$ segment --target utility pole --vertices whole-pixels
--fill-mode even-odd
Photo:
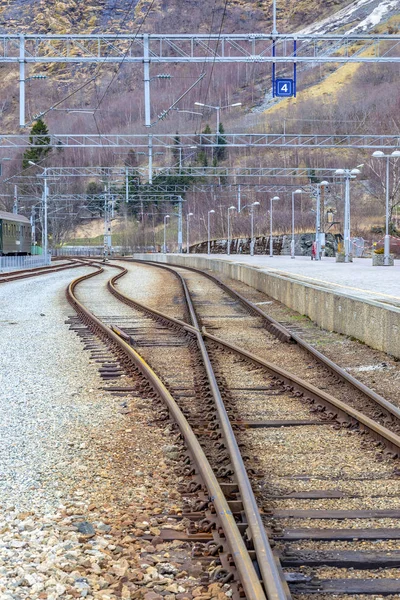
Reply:
[[[109,201],[110,196],[109,191],[109,183],[105,185],[105,190],[104,198],[105,196],[104,211],[104,257],[106,260],[111,253],[111,223]]]
[[[43,194],[44,208],[44,244],[43,246],[45,258],[47,261],[48,247],[48,195],[47,176],[47,170],[48,169],[44,168],[44,190]]]
[[[153,182],[152,176],[153,162],[153,141],[151,133],[149,136],[148,151],[148,179],[150,186]]]
[[[273,0],[273,25],[272,34],[275,35],[278,33],[277,28],[276,5],[276,0]]]
[[[25,38],[23,34],[21,34],[19,44],[19,64],[20,68],[19,79],[19,89],[20,93],[19,102],[19,109],[20,128],[25,127]]]
[[[31,213],[30,221],[31,225],[31,245],[34,246],[35,246],[36,242],[36,232],[35,219],[36,221],[35,212],[35,206],[32,206]]]
[[[17,185],[14,185],[14,195],[13,212],[14,214],[18,214],[18,194]]]
[[[182,230],[182,205],[183,201],[182,197],[179,196],[178,213],[178,253],[181,254],[182,252],[183,239]]]
[[[150,63],[149,40],[149,34],[143,34],[143,47],[144,81],[145,108],[145,126],[150,128],[151,124],[150,99]]]

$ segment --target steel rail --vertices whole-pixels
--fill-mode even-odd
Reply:
[[[301,393],[317,402],[322,402],[334,410],[338,411],[345,417],[349,416],[360,424],[364,430],[373,434],[376,439],[385,442],[396,455],[400,452],[400,437],[365,415],[349,406],[345,403],[284,369],[240,348],[235,345],[209,333],[203,328],[203,335],[208,339],[261,367],[268,371],[271,375],[279,377],[287,385],[296,387]]]
[[[397,455],[400,450],[400,437],[357,410],[305,381],[290,372],[230,343],[207,332],[203,327],[201,332],[204,337],[234,352],[267,370],[273,375],[284,379],[288,385],[295,386],[301,394],[317,402],[322,403],[331,410],[338,411],[345,418],[349,417],[361,425],[363,429],[371,433],[375,438],[383,442]],[[174,326],[178,325],[189,331],[198,333],[198,330],[179,320],[154,310],[127,296],[112,286],[112,293],[122,301],[129,305],[134,306],[166,321],[170,321]],[[400,413],[399,409],[378,395],[384,401],[386,410],[394,417],[399,419]],[[185,296],[189,293],[183,277],[173,269],[166,268],[171,272],[176,274],[182,283]],[[145,263],[151,266],[162,266],[154,263]],[[123,277],[122,273],[115,278]],[[367,391],[373,391],[365,386]],[[145,261],[132,261],[136,263]]]
[[[29,269],[20,270],[12,272],[8,272],[0,273],[0,283],[5,283],[18,280],[36,276],[43,275],[64,270],[79,267],[83,265],[77,261],[70,264],[59,266],[48,266],[40,267]]]
[[[98,271],[80,277],[71,282],[67,289],[67,298],[70,303],[85,322],[90,323],[101,332],[130,359],[131,363],[138,369],[165,403],[178,426],[185,441],[188,449],[206,486],[216,510],[217,515],[222,527],[242,585],[248,600],[265,600],[265,595],[258,576],[228,504],[215,475],[194,433],[179,407],[165,386],[151,368],[138,353],[117,334],[103,323],[79,302],[74,293],[76,286],[83,281],[101,273],[103,269],[98,267]],[[269,595],[267,590],[268,600],[274,600],[278,598],[287,598],[286,594],[277,596]],[[115,277],[121,277],[124,273],[120,273]]]
[[[257,504],[231,423],[223,401],[208,352],[198,324],[196,314],[186,282],[181,278],[186,302],[193,326],[190,331],[195,335],[217,411],[225,443],[228,450],[243,504],[263,583],[269,600],[288,600],[288,589],[277,566],[275,558],[263,524]],[[135,301],[116,289],[115,283],[128,272],[125,268],[119,267],[122,271],[107,282],[107,287],[114,296],[126,303],[147,311],[184,329],[188,331],[187,324],[176,319],[172,319]]]
[[[134,258],[134,262],[139,262],[167,269],[180,275],[175,271],[174,267],[185,269],[196,273],[206,277],[214,282],[234,298],[238,299],[245,308],[272,324],[272,327],[267,327],[270,332],[280,339],[278,334],[274,332],[274,327],[278,327],[278,331],[283,331],[285,341],[291,341],[295,342],[326,367],[335,375],[339,377],[367,396],[371,400],[379,405],[395,418],[400,420],[400,409],[382,396],[364,384],[330,359],[316,349],[299,335],[289,331],[287,328],[268,315],[261,309],[252,302],[223,282],[217,277],[211,274],[189,266],[173,265],[168,266],[150,261],[142,261]]]

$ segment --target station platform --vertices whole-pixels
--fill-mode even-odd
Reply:
[[[335,258],[325,257],[320,261],[311,260],[310,257],[303,256],[293,259],[289,256],[277,256],[271,257],[263,255],[250,256],[246,255],[213,255],[200,254],[196,255],[213,260],[221,260],[248,265],[272,274],[276,274],[300,282],[328,289],[334,292],[346,294],[364,300],[368,299],[400,307],[400,260],[396,260],[393,267],[380,267],[372,266],[372,259],[364,258],[354,259],[353,263],[336,263]]]
[[[372,266],[372,259],[354,259],[354,263],[336,263],[334,258],[325,257],[320,261],[311,261],[310,257],[273,256],[225,255],[190,254],[189,256],[176,254],[135,254],[134,258],[211,270],[242,282],[264,293],[300,313],[307,316],[323,328],[353,337],[372,347],[383,351],[400,359],[400,260],[396,260],[393,267]]]

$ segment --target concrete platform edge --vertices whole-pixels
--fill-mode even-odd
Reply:
[[[208,269],[244,283],[268,295],[301,314],[305,315],[324,329],[353,337],[373,348],[400,358],[400,309],[393,307],[387,307],[380,303],[369,300],[360,299],[335,291],[323,289],[311,284],[270,273],[247,265],[193,255],[189,256],[154,254],[135,254],[134,258],[180,266],[188,265],[199,269]]]

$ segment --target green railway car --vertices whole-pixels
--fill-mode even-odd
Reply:
[[[0,256],[5,255],[9,255],[13,256],[20,255],[27,255],[31,254],[31,225],[29,219],[21,215],[0,211]]]

